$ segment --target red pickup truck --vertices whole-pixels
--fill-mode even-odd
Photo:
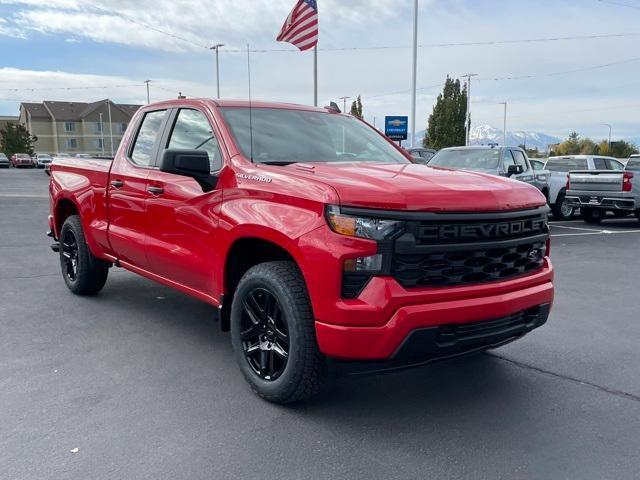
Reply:
[[[413,163],[409,156],[367,123],[332,108],[317,108],[287,104],[183,99],[144,106],[133,118],[114,160],[59,159],[51,166],[49,224],[64,279],[71,292],[81,295],[97,294],[105,284],[110,266],[122,267],[219,307],[222,330],[229,330],[239,368],[255,392],[273,402],[286,403],[308,398],[319,392],[334,367],[352,372],[392,370],[494,348],[519,338],[546,322],[553,299],[553,271],[549,258],[548,210],[543,194],[527,184],[484,174],[429,167]]]

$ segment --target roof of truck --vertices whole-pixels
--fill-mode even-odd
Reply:
[[[327,113],[329,109],[305,105],[281,102],[254,101],[242,100],[221,100],[206,98],[188,98],[186,99],[176,99],[155,103],[150,106],[164,106],[168,107],[204,103],[209,103],[222,108],[228,107],[255,108],[269,108],[320,112]]]

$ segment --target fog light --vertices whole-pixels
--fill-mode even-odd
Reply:
[[[371,256],[345,260],[344,265],[344,272],[377,272],[382,270],[382,260],[383,256],[380,254]]]

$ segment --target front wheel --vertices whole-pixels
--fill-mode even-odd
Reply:
[[[581,208],[581,216],[584,221],[589,224],[599,224],[604,219],[605,211],[600,209],[594,208]]]
[[[279,261],[260,264],[249,269],[242,278],[235,292],[231,309],[231,338],[236,359],[245,378],[258,395],[271,402],[285,404],[307,399],[319,393],[326,381],[327,375],[326,360],[319,350],[316,338],[313,314],[305,282],[298,268],[293,262]]]
[[[557,198],[556,202],[553,206],[553,214],[555,219],[560,220],[568,220],[572,218],[575,212],[575,208],[569,205],[565,196],[565,194],[560,193]]]
[[[60,263],[63,277],[67,286],[75,295],[95,295],[104,287],[108,274],[109,264],[93,256],[87,245],[79,216],[74,215],[67,218],[61,229],[59,247]]]

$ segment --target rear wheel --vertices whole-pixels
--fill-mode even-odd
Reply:
[[[286,404],[310,398],[318,393],[325,383],[327,376],[326,360],[319,350],[316,339],[314,320],[307,289],[298,267],[293,262],[279,261],[265,263],[252,267],[242,278],[234,295],[231,311],[231,333],[233,349],[241,371],[253,390],[264,399],[275,403]]]
[[[572,218],[575,212],[575,208],[569,205],[567,201],[564,193],[560,193],[557,198],[555,203],[552,208],[553,212],[554,218],[558,220],[568,220]]]
[[[584,221],[589,224],[599,224],[604,219],[605,211],[600,209],[594,208],[581,208],[581,216]]]
[[[76,214],[67,218],[61,229],[59,249],[61,270],[67,287],[76,295],[96,295],[104,286],[108,276],[109,264],[92,255],[87,245],[80,219]]]

